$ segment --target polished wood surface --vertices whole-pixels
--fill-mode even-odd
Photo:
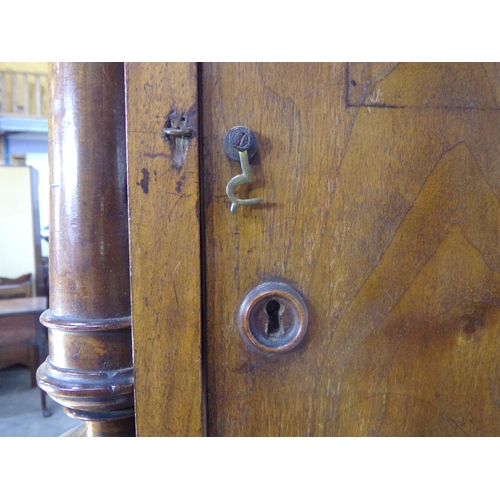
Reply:
[[[201,296],[198,147],[199,138],[198,121],[197,69],[193,63],[127,63],[126,67],[128,164],[129,172],[131,278],[133,306],[134,365],[136,381],[137,436],[199,436],[203,434],[202,364],[201,351]],[[171,129],[189,128],[192,132],[190,136],[164,137],[164,127]]]
[[[25,297],[23,298],[5,299],[0,301],[0,316],[9,316],[20,315],[39,312],[40,314],[46,310],[47,306],[47,297]]]
[[[86,422],[86,435],[102,435],[98,426],[109,428],[109,421],[118,420],[122,431],[116,435],[133,434],[133,375],[130,324],[130,304],[126,173],[124,68],[122,63],[53,63],[50,69],[51,117],[49,121],[49,146],[51,201],[50,242],[50,308],[41,318],[49,330],[49,358],[38,371],[38,384],[54,399],[66,407],[67,413]]]
[[[202,66],[203,151],[206,275],[208,434],[214,436],[500,436],[500,377],[498,324],[500,319],[500,164],[499,64],[250,64],[206,64]],[[269,357],[247,346],[239,336],[236,320],[238,308],[246,293],[261,282],[278,279],[289,283],[305,298],[311,320],[306,340],[294,352]],[[239,190],[240,197],[263,197],[264,203],[230,213],[224,187],[239,171],[239,164],[227,158],[222,145],[226,132],[236,124],[251,128],[260,146],[252,165],[253,184]]]

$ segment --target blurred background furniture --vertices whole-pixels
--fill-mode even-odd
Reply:
[[[36,386],[36,371],[39,365],[44,361],[48,354],[47,330],[39,321],[40,314],[47,309],[47,297],[33,297],[31,275],[27,274],[16,279],[0,278],[0,370],[20,363],[30,369],[30,380],[32,388]],[[46,393],[40,390],[42,411],[45,417],[52,415],[46,405]]]
[[[39,174],[36,168],[24,165],[16,166],[0,166],[0,276],[11,279],[21,279],[28,274],[32,274],[33,289],[30,295],[41,296],[48,296],[46,273],[41,250],[41,239],[39,201]]]
[[[46,156],[48,140],[47,97],[47,76],[42,65],[30,67],[17,64],[0,63],[0,110],[0,277],[0,361],[0,369],[17,364],[27,366],[30,371],[31,387],[36,386],[36,370],[48,354],[47,332],[38,319],[48,305],[48,257],[47,242],[41,240],[41,215],[48,210],[48,180],[46,176],[46,162],[42,161]],[[46,408],[44,391],[42,392],[42,408],[46,417],[49,413]],[[26,165],[27,160],[35,164]]]
[[[26,297],[32,296],[32,290],[33,282],[31,272],[17,278],[6,278],[0,277],[0,299],[8,299]]]

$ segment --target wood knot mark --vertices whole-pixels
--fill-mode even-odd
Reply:
[[[481,332],[484,328],[486,324],[486,314],[487,312],[485,304],[472,304],[466,309],[468,309],[460,318],[459,342],[466,344],[471,343],[475,341],[480,340]]]
[[[141,187],[144,193],[148,195],[149,189],[149,177],[150,175],[148,170],[144,168],[142,170],[143,177],[140,182],[135,183]]]

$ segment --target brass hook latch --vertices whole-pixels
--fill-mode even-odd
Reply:
[[[234,214],[240,205],[252,205],[260,203],[264,200],[260,198],[241,199],[237,197],[234,192],[238,185],[246,184],[252,182],[251,173],[251,167],[249,161],[255,154],[257,150],[257,141],[255,136],[251,130],[242,126],[238,126],[231,129],[226,135],[224,142],[224,148],[228,156],[232,159],[240,162],[242,171],[242,174],[238,175],[231,179],[227,185],[226,190],[227,195],[231,202],[230,212]]]

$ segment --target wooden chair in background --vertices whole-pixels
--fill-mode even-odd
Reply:
[[[33,295],[32,289],[33,285],[32,275],[33,274],[29,273],[13,279],[0,277],[0,300],[5,299],[16,298],[29,297]]]

